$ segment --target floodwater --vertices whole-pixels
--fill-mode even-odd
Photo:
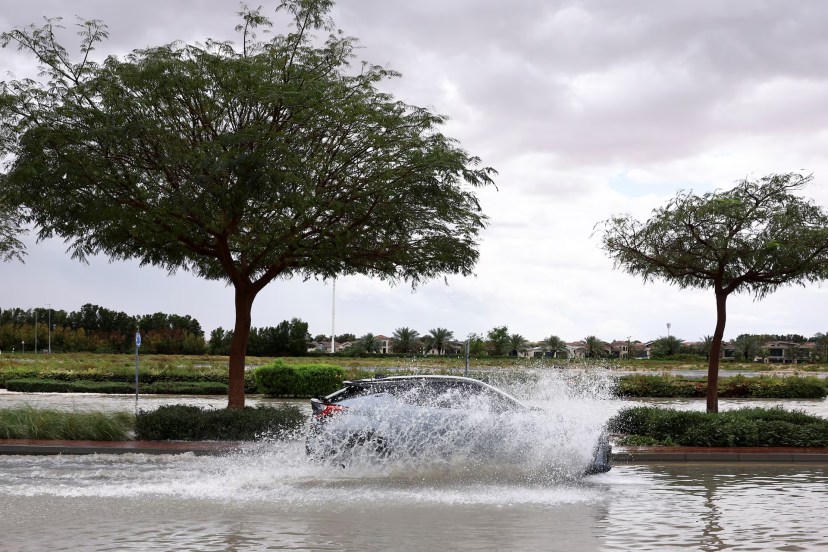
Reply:
[[[607,474],[573,479],[527,479],[518,471],[501,472],[496,466],[469,471],[460,465],[341,468],[307,463],[300,441],[256,445],[240,453],[222,457],[121,455],[33,457],[0,456],[0,530],[3,551],[72,550],[352,550],[356,551],[391,550],[815,550],[828,546],[828,528],[823,520],[828,495],[828,471],[824,466],[740,465],[618,466]]]
[[[69,550],[190,550],[194,551],[253,550],[729,550],[814,550],[828,548],[828,526],[823,521],[828,498],[828,467],[817,465],[724,464],[615,466],[609,473],[586,477],[579,476],[594,440],[594,432],[619,409],[632,403],[611,398],[611,378],[599,370],[586,376],[552,374],[526,388],[509,388],[517,397],[545,411],[532,411],[549,421],[546,429],[531,424],[511,426],[503,451],[514,451],[514,457],[485,458],[473,453],[395,458],[381,463],[369,459],[345,464],[309,462],[301,435],[292,440],[257,443],[223,456],[168,455],[0,456],[0,549],[12,551]],[[0,393],[0,408],[24,402],[40,407],[131,411],[135,397]],[[147,410],[163,404],[183,403],[222,408],[224,397],[140,397],[139,408]],[[703,401],[674,403],[670,406],[703,409]],[[270,402],[256,397],[251,403]]]

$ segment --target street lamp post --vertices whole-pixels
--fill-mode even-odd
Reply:
[[[52,331],[51,322],[51,307],[49,303],[48,305],[48,354],[51,354],[51,329]]]

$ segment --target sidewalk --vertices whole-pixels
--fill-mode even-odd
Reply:
[[[658,447],[614,447],[612,459],[613,464],[686,463],[750,462],[759,463],[815,463],[828,465],[828,448],[784,448],[780,447],[732,448]],[[79,455],[98,454],[173,454],[192,453],[198,455],[217,455],[241,449],[246,443],[240,442],[216,441],[212,442],[198,441],[68,441],[46,440],[0,440],[0,454],[11,455],[46,455],[69,454]]]

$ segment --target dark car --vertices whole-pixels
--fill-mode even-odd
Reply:
[[[567,462],[576,464],[579,471],[588,475],[610,471],[610,446],[603,428],[589,434],[574,436],[571,428],[564,427],[556,417],[541,409],[529,407],[505,392],[478,380],[462,377],[425,375],[370,378],[344,382],[345,387],[323,398],[311,398],[312,418],[306,439],[306,452],[314,459],[341,463],[352,458],[378,460],[423,457],[443,458],[464,455],[469,458],[493,458],[499,461],[540,462],[561,461],[561,450],[551,450],[557,442],[559,449],[568,448]],[[580,455],[578,450],[576,437],[581,437]]]

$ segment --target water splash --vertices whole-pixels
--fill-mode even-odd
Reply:
[[[593,500],[600,498],[599,482],[610,475],[583,479],[579,478],[599,432],[616,407],[610,399],[611,377],[607,371],[597,368],[586,370],[536,370],[531,381],[504,383],[502,388],[538,410],[508,418],[477,404],[458,424],[430,435],[430,446],[420,454],[410,455],[400,450],[381,459],[357,454],[346,462],[310,462],[305,453],[304,441],[299,434],[292,439],[253,443],[234,453],[216,457],[193,456],[110,455],[37,457],[0,457],[0,493],[23,496],[93,497],[110,498],[159,498],[240,503],[278,503],[280,508],[299,509],[330,503],[336,507],[379,502],[390,504],[430,503],[449,504],[555,504]],[[411,434],[410,439],[424,438]]]

